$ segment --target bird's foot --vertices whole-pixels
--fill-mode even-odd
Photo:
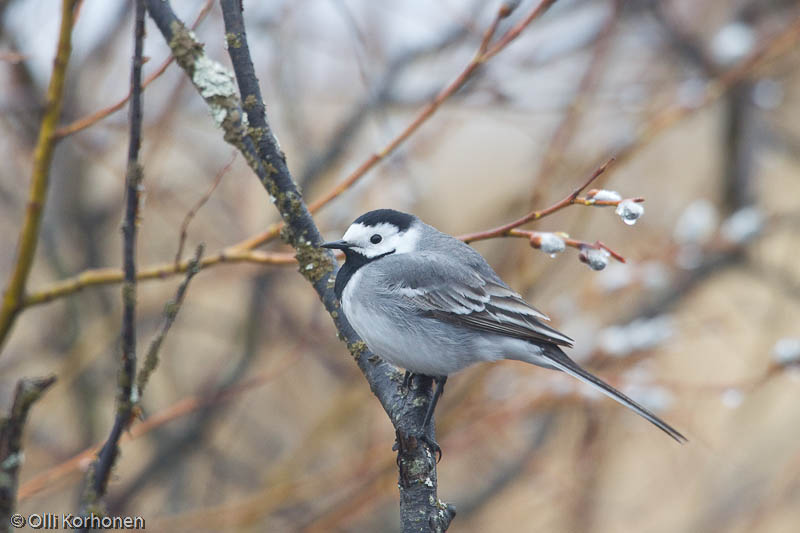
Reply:
[[[440,462],[443,455],[442,450],[440,446],[432,436],[425,434],[418,437],[418,439],[427,444],[431,451],[438,456],[436,463]]]
[[[392,448],[393,451],[399,451],[401,454],[406,453],[412,448],[416,448],[420,442],[425,443],[437,457],[437,463],[440,462],[443,455],[442,449],[434,437],[428,434],[427,432],[411,434],[403,437],[400,432],[397,432],[395,442]],[[400,454],[398,454],[397,461],[400,462]]]
[[[402,392],[407,395],[410,390],[411,385],[413,377],[413,373],[407,370],[406,369],[401,386]]]

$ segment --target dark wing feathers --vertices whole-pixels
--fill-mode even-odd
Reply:
[[[437,252],[419,252],[387,257],[386,265],[391,264],[392,268],[387,271],[387,284],[409,303],[411,307],[445,321],[484,331],[535,341],[565,346],[572,346],[573,340],[544,323],[540,319],[548,320],[547,316],[528,304],[516,293],[504,284],[481,257],[481,265],[459,263],[444,254]]]

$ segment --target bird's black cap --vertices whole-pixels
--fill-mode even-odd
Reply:
[[[378,209],[366,213],[357,218],[353,223],[360,223],[366,226],[375,226],[382,223],[387,223],[392,224],[398,228],[401,232],[407,230],[415,220],[415,216],[392,209]]]

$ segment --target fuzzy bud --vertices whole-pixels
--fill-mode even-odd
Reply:
[[[579,254],[580,261],[585,263],[592,269],[596,271],[602,270],[608,265],[610,254],[609,252],[603,249],[599,249],[584,247]]]
[[[499,18],[505,18],[511,15],[516,8],[521,4],[521,0],[508,0],[501,5],[501,6],[498,14]]]
[[[639,203],[637,203],[630,199],[626,199],[619,203],[615,211],[616,214],[621,217],[623,222],[628,225],[632,225],[636,223],[639,218],[644,214],[644,207]]]
[[[564,240],[556,234],[547,232],[533,234],[530,241],[532,247],[537,248],[553,257],[558,253],[564,251],[566,246]]]
[[[587,194],[587,198],[592,201],[615,202],[622,200],[622,196],[618,192],[609,190],[601,189],[591,189]]]

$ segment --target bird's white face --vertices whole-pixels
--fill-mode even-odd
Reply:
[[[365,225],[361,223],[355,223],[350,226],[344,235],[342,240],[347,242],[351,250],[360,254],[369,259],[389,253],[406,253],[416,250],[420,235],[420,230],[413,225],[406,230],[401,232],[394,224],[385,222],[375,225]]]

